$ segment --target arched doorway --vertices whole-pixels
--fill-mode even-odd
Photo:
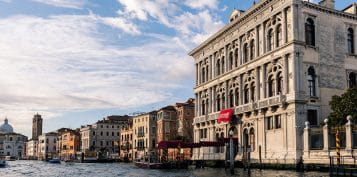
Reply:
[[[248,149],[249,141],[249,137],[248,130],[246,129],[244,129],[243,134],[243,147],[244,149],[242,150],[246,152],[247,147]]]
[[[229,129],[229,133],[231,131],[233,131],[233,137],[231,137],[238,140],[239,137],[238,136],[238,129],[234,126],[233,126]],[[235,143],[234,146],[234,156],[236,156],[238,152],[239,148],[238,147],[238,143]],[[236,141],[238,142],[240,141]]]
[[[250,150],[252,153],[255,149],[255,137],[254,128],[251,128],[249,132],[249,142]]]

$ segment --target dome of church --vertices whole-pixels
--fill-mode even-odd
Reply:
[[[4,124],[3,123],[0,127],[0,132],[3,133],[13,133],[13,127],[9,124],[8,123],[8,119],[6,118],[5,117]]]

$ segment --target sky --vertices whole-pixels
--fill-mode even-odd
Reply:
[[[76,128],[82,125],[91,124],[104,117],[111,115],[123,115],[138,112],[146,112],[179,102],[183,102],[193,96],[194,78],[194,63],[192,58],[188,56],[188,52],[228,23],[228,17],[234,8],[245,10],[252,6],[255,0],[0,0],[0,120],[7,117],[14,128],[16,132],[31,136],[32,116],[37,113],[41,114],[44,120],[44,132],[53,131],[61,127]],[[341,9],[357,0],[336,0],[336,9]]]

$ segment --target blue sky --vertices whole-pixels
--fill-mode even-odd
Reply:
[[[227,23],[228,17],[233,8],[246,10],[253,4],[253,0],[0,0],[0,79],[0,117],[7,116],[16,131],[27,135],[31,135],[31,120],[33,115],[38,112],[44,116],[44,132],[51,131],[63,127],[77,128],[85,124],[90,124],[106,116],[116,114],[127,114],[138,111],[145,112],[178,102],[182,102],[193,96],[194,70],[193,60],[186,54],[193,48]],[[337,9],[341,9],[356,0],[337,0]]]

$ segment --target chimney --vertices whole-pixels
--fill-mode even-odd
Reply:
[[[323,6],[328,8],[335,9],[335,0],[321,0],[319,3],[319,5]]]

